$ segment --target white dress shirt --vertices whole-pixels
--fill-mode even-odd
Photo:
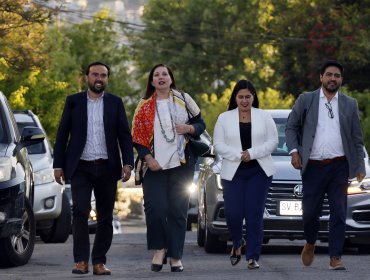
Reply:
[[[108,159],[104,127],[103,115],[104,111],[104,93],[95,100],[89,97],[87,93],[87,111],[88,115],[87,117],[88,121],[87,128],[87,137],[86,142],[81,158],[83,160],[93,160],[102,158],[104,159]]]
[[[329,103],[321,87],[320,92],[319,104],[318,117],[318,123],[316,129],[315,137],[310,155],[310,159],[318,160],[335,158],[344,155],[344,151],[342,141],[340,130],[339,118],[338,103],[338,91],[335,95],[330,102],[331,108],[332,108],[333,118],[330,117],[329,109],[327,108],[326,104],[330,104]]]

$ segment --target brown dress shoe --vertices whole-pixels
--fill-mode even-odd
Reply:
[[[313,244],[306,243],[303,248],[301,255],[301,259],[303,264],[306,266],[310,266],[312,263],[314,259],[314,255],[315,245]]]
[[[96,275],[111,275],[111,271],[104,265],[106,264],[100,263],[98,264],[94,264],[93,267],[93,274]]]
[[[346,268],[341,260],[341,257],[335,256],[334,256],[330,258],[330,264],[329,269],[334,270],[346,270]]]
[[[89,272],[88,269],[88,262],[84,261],[82,261],[75,263],[75,264],[72,271],[73,274],[87,274]]]

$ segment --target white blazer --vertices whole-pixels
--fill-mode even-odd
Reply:
[[[221,179],[232,180],[241,161],[241,155],[242,149],[239,124],[239,110],[237,108],[220,114],[214,128],[214,132],[213,141],[216,152],[222,157]],[[275,123],[270,114],[263,110],[252,107],[251,114],[251,126],[252,141],[251,148],[248,149],[251,159],[256,159],[263,170],[268,177],[273,175],[276,171],[276,168],[271,155],[278,145],[278,135]]]

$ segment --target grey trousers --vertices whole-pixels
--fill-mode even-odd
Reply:
[[[144,203],[144,208],[146,217],[147,233],[147,245],[149,250],[153,249],[157,250],[165,248],[168,256],[177,259],[181,259],[183,254],[187,221],[187,214],[189,202],[189,196],[188,187],[192,182],[194,171],[194,166],[181,166],[171,169],[156,171],[147,171],[144,177],[143,183]]]

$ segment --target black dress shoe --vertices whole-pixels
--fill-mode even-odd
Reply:
[[[166,252],[163,259],[162,264],[153,264],[152,262],[151,266],[151,270],[155,272],[158,272],[162,270],[163,266],[163,264],[167,264],[167,252]]]
[[[183,272],[184,268],[183,266],[171,266],[171,272]]]
[[[238,263],[239,263],[241,259],[241,255],[236,255],[234,248],[232,250],[232,254],[230,256],[230,261],[233,266],[234,266]]]
[[[238,248],[234,248],[233,246],[232,250],[232,254],[230,256],[230,261],[233,266],[234,266],[238,263],[240,262],[241,258],[241,250],[245,245],[245,240],[242,238],[240,242],[240,246]],[[240,249],[240,253],[238,256],[235,251],[238,249]]]
[[[158,272],[162,270],[163,265],[161,264],[162,265],[157,264],[153,264],[152,262],[151,266],[151,270],[155,272]]]

